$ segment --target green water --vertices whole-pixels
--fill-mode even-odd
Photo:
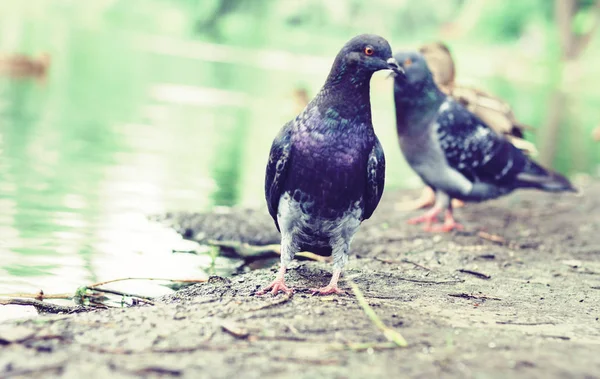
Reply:
[[[336,51],[350,36],[365,31],[358,25],[324,35],[324,28],[286,34],[294,39],[289,49],[284,49],[285,33],[269,37],[259,19],[234,34],[252,33],[252,41],[233,40],[194,29],[189,2],[147,1],[152,5],[140,13],[124,6],[125,2],[104,0],[85,7],[73,1],[32,1],[35,6],[3,5],[0,10],[0,52],[51,52],[52,62],[46,82],[0,77],[0,293],[44,291],[48,293],[73,292],[79,285],[119,277],[197,278],[205,276],[212,259],[207,255],[171,254],[172,249],[193,249],[198,247],[146,219],[147,215],[179,210],[203,211],[216,205],[262,207],[264,168],[271,140],[283,123],[295,115],[297,105],[292,94],[300,85],[314,95],[323,81]],[[486,76],[485,60],[488,54],[460,42],[458,63],[466,77],[509,99],[522,120],[538,129],[527,137],[543,145],[554,144],[543,128],[555,79],[514,82],[498,76]],[[560,137],[548,161],[565,174],[596,173],[600,153],[588,135],[600,121],[594,89],[590,82],[569,104],[571,116],[561,123]],[[418,186],[420,182],[403,161],[396,143],[390,80],[382,73],[373,77],[372,96],[375,129],[383,143],[388,163],[386,189]],[[169,291],[163,287],[129,283],[125,288],[132,292],[157,294]],[[387,23],[371,30],[387,36],[400,35]],[[234,264],[219,260],[218,268],[226,273]],[[403,35],[398,45],[407,46],[412,35]],[[539,73],[539,66],[524,69]]]

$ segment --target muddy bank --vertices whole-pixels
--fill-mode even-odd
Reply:
[[[382,335],[365,314],[353,295],[312,297],[306,289],[328,283],[330,272],[329,264],[305,261],[294,263],[287,280],[297,291],[293,297],[253,297],[255,291],[274,277],[274,268],[258,270],[224,279],[214,278],[207,284],[195,285],[158,300],[157,305],[68,315],[45,316],[38,319],[0,324],[0,377],[59,377],[68,378],[139,377],[228,378],[236,375],[249,378],[326,377],[348,378],[431,377],[582,377],[600,378],[600,196],[600,183],[585,186],[585,197],[556,196],[523,191],[510,197],[457,210],[457,217],[466,225],[468,232],[435,236],[403,223],[411,214],[395,210],[395,204],[404,197],[415,196],[416,192],[388,192],[373,219],[365,223],[357,236],[341,287],[349,291],[349,277],[356,283],[384,323],[400,331],[409,342],[408,348],[389,349]],[[201,215],[168,215],[161,220],[196,240],[239,240],[255,244],[278,243],[278,235],[265,211],[233,210],[224,213]],[[477,235],[480,229],[503,237],[503,242],[495,242]]]

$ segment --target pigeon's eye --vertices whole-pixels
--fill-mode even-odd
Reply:
[[[406,58],[403,63],[404,67],[408,67],[409,66],[413,63],[411,59],[410,58]]]
[[[364,53],[368,56],[369,56],[373,55],[374,51],[375,50],[371,47],[369,46],[364,49]]]

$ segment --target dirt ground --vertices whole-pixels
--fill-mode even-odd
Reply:
[[[525,192],[482,204],[471,204],[455,212],[468,231],[443,235],[423,232],[419,227],[404,224],[411,213],[397,211],[395,205],[399,200],[417,196],[415,191],[388,192],[372,219],[364,223],[353,244],[353,253],[340,286],[351,294],[344,296],[314,297],[305,289],[328,283],[331,267],[326,263],[297,260],[289,272],[288,283],[297,289],[293,297],[252,296],[254,292],[273,278],[275,267],[256,270],[226,279],[215,277],[208,283],[192,286],[161,299],[156,305],[67,315],[57,315],[0,324],[0,377],[122,378],[133,377],[230,378],[389,378],[398,377],[497,378],[516,377],[549,378],[600,378],[600,183],[586,185],[583,197]],[[197,240],[213,239],[238,240],[260,244],[277,242],[278,236],[266,211],[233,210],[202,215],[170,215],[162,220]],[[347,283],[353,279],[384,323],[402,333],[410,345],[406,348],[391,348],[357,302]],[[493,242],[477,234],[481,230],[504,237],[504,242]]]

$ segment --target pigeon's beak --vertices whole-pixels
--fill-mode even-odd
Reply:
[[[389,75],[395,77],[399,76],[404,77],[405,73],[403,68],[399,66],[395,58],[392,57],[387,60],[388,67],[391,71],[392,69],[392,74]]]

